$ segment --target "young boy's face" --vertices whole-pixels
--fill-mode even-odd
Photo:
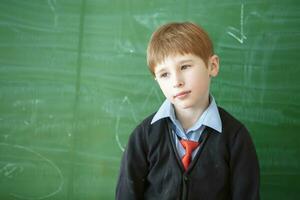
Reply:
[[[219,64],[218,57],[215,55],[209,58],[208,67],[203,60],[199,57],[195,55],[191,54],[187,54],[183,55],[177,54],[178,55],[168,57],[161,63],[156,66],[154,71],[156,79],[162,91],[166,97],[174,106],[177,112],[181,110],[190,108],[195,110],[204,109],[208,106],[209,98],[209,93],[210,79],[218,74]]]

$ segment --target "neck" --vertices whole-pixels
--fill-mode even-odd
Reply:
[[[193,108],[177,109],[176,110],[176,116],[178,120],[181,124],[184,130],[185,131],[186,131],[194,125],[203,113],[207,108],[209,104],[209,99],[206,104],[196,108],[192,107]]]

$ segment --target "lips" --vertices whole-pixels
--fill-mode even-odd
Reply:
[[[192,92],[190,91],[185,91],[178,93],[173,97],[175,98],[179,98],[180,99],[184,98],[190,93]]]

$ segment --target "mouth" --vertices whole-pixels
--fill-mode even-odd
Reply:
[[[186,97],[187,95],[191,93],[191,91],[186,91],[178,93],[174,96],[174,100],[176,98],[182,99]]]

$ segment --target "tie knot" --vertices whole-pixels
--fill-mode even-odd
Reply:
[[[188,154],[189,153],[193,153],[191,152],[199,146],[199,142],[192,141],[183,139],[181,139],[180,142]]]

